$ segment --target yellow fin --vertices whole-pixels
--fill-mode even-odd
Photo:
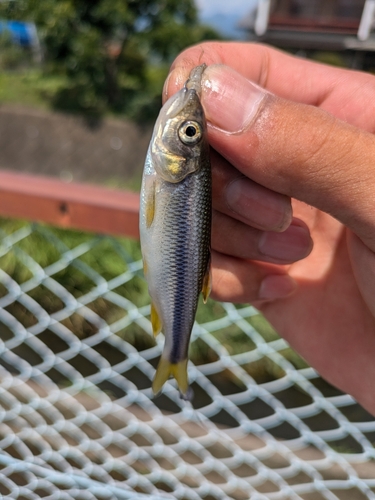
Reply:
[[[146,277],[148,270],[148,266],[147,262],[144,258],[142,259],[143,263],[143,268],[144,274]]]
[[[191,399],[191,392],[188,384],[187,369],[187,364],[188,360],[183,360],[177,363],[172,363],[166,359],[161,356],[154,379],[152,385],[152,390],[155,395],[159,393],[165,383],[171,376],[175,378],[177,382],[178,387],[181,394],[184,399]]]
[[[212,281],[211,264],[211,260],[210,258],[208,264],[207,268],[206,273],[203,280],[202,291],[203,299],[204,303],[206,303],[211,292],[212,286]]]
[[[154,336],[156,337],[161,331],[162,329],[162,323],[160,317],[154,304],[152,302],[151,304],[151,322]]]
[[[155,214],[155,183],[154,181],[150,187],[149,185],[146,201],[145,213],[146,221],[146,228],[150,228],[153,222]]]

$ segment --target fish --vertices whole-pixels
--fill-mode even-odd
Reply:
[[[210,256],[212,197],[210,155],[206,120],[200,98],[202,77],[206,64],[194,67],[183,87],[164,104],[156,121],[144,166],[140,199],[140,238],[144,272],[151,300],[151,322],[154,335],[164,332],[165,343],[152,385],[153,394],[157,395],[170,377],[175,378],[181,397],[186,400],[192,400],[193,392],[189,385],[187,371],[189,345],[200,293],[205,303],[211,291],[211,273]]]

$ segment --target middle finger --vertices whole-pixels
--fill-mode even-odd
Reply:
[[[282,232],[290,225],[292,219],[292,210],[290,198],[286,196],[272,191],[254,182],[242,174],[220,155],[212,149],[211,154],[213,189],[213,208],[218,211],[242,222],[248,225],[261,230]]]
[[[283,232],[261,231],[251,227],[218,211],[213,210],[212,237],[212,248],[218,252],[238,258],[255,260],[278,264],[289,264],[304,258],[311,252],[313,243],[308,228],[304,222],[298,219],[293,219],[292,224]]]

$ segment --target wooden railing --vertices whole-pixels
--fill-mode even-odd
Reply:
[[[17,218],[48,223],[61,227],[78,229],[92,232],[139,238],[138,224],[139,202],[139,195],[132,192],[79,183],[68,183],[51,178],[0,170],[0,216]]]

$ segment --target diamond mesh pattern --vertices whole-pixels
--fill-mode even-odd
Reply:
[[[44,226],[5,221],[1,222],[0,275],[0,495],[10,499],[235,499],[306,499],[375,499],[375,467],[374,456],[375,420],[350,397],[329,386],[288,347],[252,307],[210,302],[199,309],[192,339],[189,375],[196,396],[192,403],[181,401],[173,381],[168,383],[160,397],[153,400],[150,385],[163,343],[162,335],[153,340],[149,318],[150,309],[136,244],[128,241],[52,229]]]

